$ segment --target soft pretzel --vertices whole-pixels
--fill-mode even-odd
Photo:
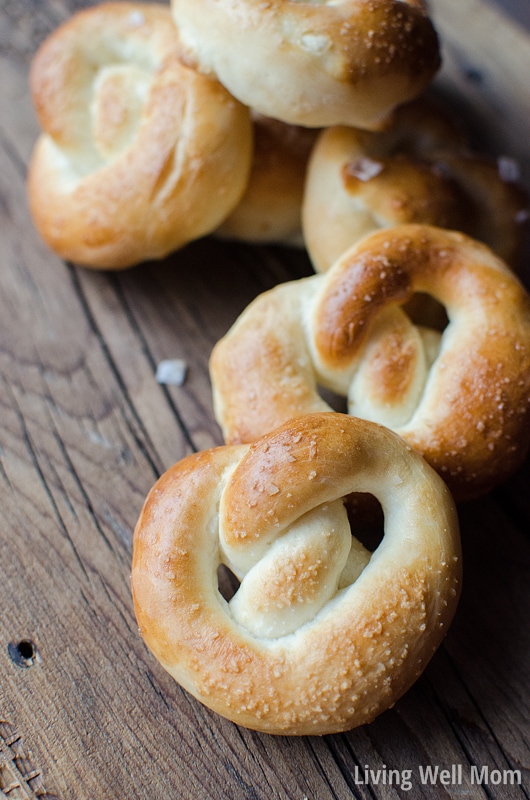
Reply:
[[[315,127],[343,124],[372,129],[380,127],[397,105],[418,96],[431,81],[440,64],[438,39],[422,0],[339,0],[335,2],[294,2],[286,0],[172,0],[172,10],[186,48],[186,57],[201,70],[214,75],[242,102],[263,114],[289,123]]]
[[[254,147],[251,171],[246,190],[240,202],[216,232],[219,237],[254,243],[280,244],[303,247],[301,212],[308,158],[319,130],[290,125],[253,112],[252,116],[254,135]]]
[[[496,160],[470,151],[461,132],[442,109],[425,97],[397,109],[391,128],[377,133],[337,125],[321,132],[312,150],[308,166],[302,213],[304,238],[311,259],[317,271],[326,271],[343,252],[372,231],[399,224],[420,223],[458,230],[484,242],[515,269],[518,265],[524,238],[524,222],[528,216],[528,197],[517,179]]]
[[[381,426],[339,414],[319,414],[292,421],[249,446],[221,447],[187,457],[162,476],[147,498],[134,533],[132,585],[136,615],[144,641],[166,670],[188,691],[213,710],[243,726],[275,734],[317,735],[346,730],[368,722],[391,705],[416,681],[443,638],[455,612],[460,590],[461,566],[457,518],[449,492],[435,472],[396,435]],[[341,498],[352,490],[373,493],[384,507],[384,539],[372,555],[352,534]],[[228,604],[217,589],[217,568],[223,562],[238,576],[241,585]]]
[[[246,186],[250,166],[252,134],[249,111],[231,97],[219,83],[183,65],[178,59],[179,41],[169,8],[156,4],[106,3],[77,13],[46,40],[34,58],[31,73],[32,94],[43,131],[35,147],[30,166],[28,191],[31,211],[38,230],[50,247],[63,257],[91,267],[122,268],[149,258],[160,258],[189,241],[215,229],[239,201]]]
[[[215,413],[228,443],[250,442],[290,418],[331,408],[319,394],[319,386],[348,397],[349,413],[389,426],[403,436],[444,477],[458,500],[478,496],[509,476],[522,463],[530,444],[530,298],[513,272],[485,246],[466,236],[429,226],[411,225],[373,233],[345,253],[327,273],[280,285],[255,299],[214,349],[210,361]],[[425,293],[444,307],[449,321],[443,332],[414,322],[407,312],[409,302]]]

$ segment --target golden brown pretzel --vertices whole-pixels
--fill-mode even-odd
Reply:
[[[141,633],[156,658],[181,685],[207,706],[241,725],[274,734],[322,734],[344,730],[366,723],[393,704],[420,675],[447,631],[458,602],[461,574],[458,523],[449,491],[433,470],[396,435],[377,425],[340,414],[311,415],[289,423],[250,446],[222,447],[190,456],[172,467],[151,490],[135,529],[132,580],[135,609]],[[341,498],[352,490],[373,493],[381,502],[385,516],[385,537],[372,555],[352,534]],[[216,576],[219,563],[225,563],[242,581],[233,599],[227,604],[218,591]]]
[[[422,0],[338,0],[322,2],[279,0],[172,0],[172,9],[191,63],[209,74],[213,74],[242,102],[263,114],[289,123],[317,127],[342,124],[371,129],[379,128],[396,106],[419,95],[432,79],[440,64],[438,39]]]
[[[445,111],[425,97],[397,109],[392,124],[386,131],[374,133],[338,125],[321,132],[312,150],[308,166],[302,212],[304,240],[316,271],[326,271],[342,253],[364,236],[378,229],[406,223],[422,223],[461,231],[484,242],[514,268],[518,268],[524,239],[524,223],[528,217],[528,198],[512,170],[502,169],[507,159],[495,159],[473,153],[467,145],[463,134]]]
[[[308,158],[319,130],[290,125],[253,112],[252,116],[254,133],[254,146],[251,170],[246,190],[239,204],[216,231],[217,236],[254,243],[267,243],[303,247],[301,212]]]
[[[342,256],[329,272],[279,286],[255,299],[213,351],[210,363],[215,413],[228,443],[250,442],[290,418],[331,408],[318,393],[319,385],[349,398],[349,413],[387,425],[402,435],[441,474],[459,499],[478,496],[506,478],[519,466],[530,446],[530,302],[526,291],[510,269],[483,245],[460,234],[428,226],[409,225],[371,234]],[[450,322],[442,333],[429,326],[416,325],[407,313],[408,301],[424,292],[444,306]]]
[[[220,85],[179,62],[179,39],[169,9],[162,5],[124,2],[103,4],[77,13],[55,31],[40,48],[32,64],[31,83],[34,101],[43,132],[35,147],[30,167],[28,190],[32,216],[44,240],[63,257],[91,267],[123,268],[149,258],[158,258],[217,227],[238,202],[246,186],[250,166],[252,134],[249,112]]]

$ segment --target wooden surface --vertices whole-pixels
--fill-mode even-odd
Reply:
[[[345,735],[294,739],[269,737],[240,729],[203,708],[168,677],[144,647],[136,628],[130,594],[131,533],[144,497],[159,473],[184,455],[222,441],[213,417],[207,366],[210,349],[254,295],[282,281],[312,273],[304,253],[202,240],[158,264],[146,264],[118,275],[89,272],[61,262],[40,242],[28,216],[25,193],[26,165],[38,131],[27,89],[27,65],[39,41],[83,3],[72,0],[4,0],[0,5],[0,368],[2,513],[0,520],[0,797],[73,800],[190,798],[322,800],[417,798],[528,798],[530,794],[529,664],[530,574],[528,466],[488,498],[460,509],[465,559],[465,590],[454,626],[424,675],[396,707],[368,726]],[[432,4],[446,50],[442,88],[492,148],[520,158],[527,177],[530,160],[530,43],[524,32],[479,0],[433,0]],[[413,789],[355,782],[355,768],[412,770]],[[184,387],[158,386],[153,375],[160,359],[183,357],[190,367]],[[473,785],[472,765],[493,770],[521,771],[522,785]],[[462,764],[462,783],[421,785],[419,768],[431,765],[447,769]]]

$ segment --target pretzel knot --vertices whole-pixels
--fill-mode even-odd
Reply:
[[[228,443],[249,442],[288,419],[308,413],[332,409],[318,391],[321,386],[349,399],[349,413],[389,426],[405,438],[443,476],[459,500],[479,495],[508,476],[523,460],[530,444],[530,307],[528,295],[514,274],[486,247],[462,235],[426,226],[410,225],[374,233],[346,252],[327,273],[282,285],[256,299],[214,349],[210,362],[216,415]],[[443,332],[431,324],[421,324],[411,305],[425,295],[443,306],[449,321]]]
[[[32,155],[28,183],[30,206],[37,228],[50,247],[65,258],[93,267],[123,268],[148,258],[158,258],[217,227],[237,204],[245,188],[250,166],[252,134],[249,112],[220,85],[179,62],[180,42],[169,9],[160,4],[126,3],[104,3],[76,14],[45,41],[33,60],[31,72],[32,94],[42,130]]]
[[[369,721],[395,702],[419,676],[444,636],[456,608],[461,577],[458,526],[454,506],[448,490],[435,472],[396,435],[376,424],[328,412],[292,421],[249,446],[223,447],[190,456],[172,467],[151,490],[135,529],[132,580],[135,609],[141,633],[152,652],[180,684],[211,709],[244,726],[275,734],[321,734],[348,729]],[[341,498],[352,491],[373,493],[381,503],[385,518],[383,540],[372,554],[352,534]],[[222,562],[240,578],[239,589],[228,603],[219,592],[215,573]]]

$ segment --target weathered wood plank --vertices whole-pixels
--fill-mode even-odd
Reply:
[[[530,121],[530,88],[527,78],[530,59],[530,39],[527,32],[502,13],[502,3],[496,5],[480,0],[430,0],[430,7],[443,44],[444,65],[436,83],[445,88],[462,115],[471,122],[475,142],[497,154],[506,154],[518,159],[527,185],[530,180],[530,148],[528,140]]]

